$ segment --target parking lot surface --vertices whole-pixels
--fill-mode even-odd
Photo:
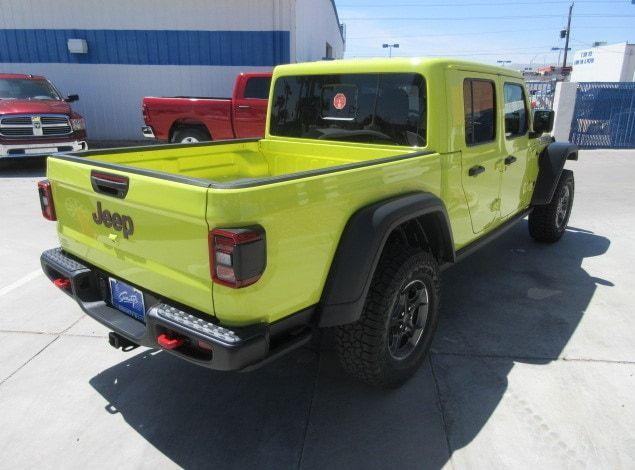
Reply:
[[[43,170],[14,166],[0,170],[0,384],[0,466],[10,468],[156,468],[367,468],[635,468],[635,329],[632,288],[635,284],[635,184],[635,151],[587,151],[567,166],[576,172],[576,195],[569,229],[559,244],[545,246],[530,240],[525,222],[443,274],[442,318],[430,358],[411,381],[398,390],[384,391],[368,388],[348,378],[339,367],[328,338],[251,373],[216,373],[193,366],[168,354],[140,348],[126,354],[107,345],[107,330],[83,314],[73,301],[58,291],[39,271],[39,254],[56,245],[55,226],[41,217],[35,186]]]

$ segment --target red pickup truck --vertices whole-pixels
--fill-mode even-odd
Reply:
[[[0,73],[0,158],[33,156],[61,152],[79,151],[87,149],[85,123],[83,117],[72,110],[69,103],[78,100],[78,95],[63,96],[45,77],[32,75]]]
[[[195,97],[147,97],[143,99],[142,109],[145,125],[141,130],[145,137],[165,141],[179,143],[191,143],[204,141],[259,137],[264,135],[269,90],[271,79],[271,73],[248,73],[238,75],[231,98]]]

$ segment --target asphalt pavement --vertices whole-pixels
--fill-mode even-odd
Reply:
[[[40,272],[39,254],[57,244],[54,224],[41,217],[35,184],[43,175],[41,164],[0,169],[0,457],[1,468],[301,468],[305,469],[402,468],[635,468],[635,332],[633,290],[635,283],[635,151],[584,151],[579,161],[566,164],[575,171],[576,195],[569,228],[560,243],[546,246],[531,241],[525,221],[442,275],[442,318],[429,359],[411,381],[398,390],[384,391],[369,388],[347,377],[339,367],[328,337],[251,373],[219,373],[199,368],[165,353],[141,348],[126,354],[107,345],[107,330],[83,314],[72,300],[58,291]]]

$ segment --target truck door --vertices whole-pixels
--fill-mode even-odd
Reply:
[[[529,116],[527,99],[522,82],[516,79],[502,76],[501,83],[503,91],[504,109],[504,118],[505,150],[501,189],[501,213],[502,217],[518,212],[528,201],[532,188],[527,177],[528,163],[528,144]]]
[[[236,138],[245,138],[262,137],[264,136],[269,90],[271,79],[269,76],[249,76],[241,83],[239,83],[235,92],[233,103],[234,109],[234,130]]]
[[[458,77],[462,83],[462,88],[464,127],[464,137],[458,145],[462,150],[462,183],[467,201],[474,233],[479,233],[498,222],[500,215],[500,194],[502,155],[503,151],[498,129],[499,112],[498,114],[497,85],[490,75],[468,72],[461,72]],[[454,90],[460,90],[459,85]]]

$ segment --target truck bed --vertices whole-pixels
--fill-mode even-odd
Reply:
[[[149,293],[216,317],[227,325],[239,326],[263,322],[274,322],[317,303],[335,249],[334,234],[339,234],[354,210],[376,200],[392,195],[425,189],[434,193],[440,192],[440,161],[436,153],[405,147],[275,139],[270,138],[182,145],[170,145],[90,151],[73,155],[56,155],[49,157],[47,164],[58,221],[58,233],[62,250],[80,261]],[[256,286],[237,290],[213,283],[210,274],[209,233],[215,227],[247,227],[255,224],[263,226],[267,239],[267,268]],[[131,229],[123,233],[122,226],[113,224],[124,217],[131,222]],[[303,288],[306,282],[317,287],[307,295]]]
[[[263,184],[276,181],[285,176],[292,175],[302,176],[306,172],[339,167],[343,165],[362,164],[375,160],[413,153],[397,147],[362,146],[329,142],[324,144],[269,140],[250,139],[246,140],[221,141],[183,145],[168,145],[91,151],[75,154],[69,158],[79,157],[96,165],[127,171],[132,169],[143,170],[145,174],[167,175],[203,182],[209,182],[211,187],[240,187]]]

